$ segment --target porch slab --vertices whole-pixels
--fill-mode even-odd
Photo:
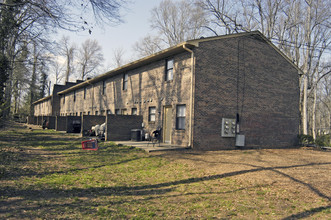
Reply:
[[[189,147],[183,146],[173,145],[165,143],[156,144],[153,146],[154,145],[150,142],[146,141],[133,142],[135,141],[113,141],[118,145],[124,145],[142,149],[146,151],[147,152],[166,151],[173,150],[183,150],[190,149]]]

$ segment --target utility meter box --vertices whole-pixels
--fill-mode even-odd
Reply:
[[[245,145],[245,135],[237,135],[236,138],[236,147],[244,147]]]
[[[221,133],[222,137],[235,137],[236,135],[235,128],[236,130],[236,119],[224,118],[222,118],[222,129]]]

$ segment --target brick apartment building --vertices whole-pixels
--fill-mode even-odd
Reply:
[[[65,85],[60,85],[56,84],[53,86],[53,90],[51,95],[48,96],[38,100],[33,103],[34,107],[34,116],[54,116],[59,115],[60,111],[60,97],[57,93],[61,91],[83,82],[82,80],[77,80],[76,83],[72,82],[68,82],[67,81]]]
[[[152,55],[128,64],[63,90],[57,93],[60,97],[59,104],[59,115],[64,116],[97,115],[115,114],[120,115],[143,115],[144,130],[148,132],[162,127],[162,141],[176,145],[188,146],[198,150],[234,149],[236,145],[257,148],[271,148],[290,147],[296,144],[296,138],[299,126],[299,88],[298,79],[300,70],[281,52],[259,32],[253,32],[190,40]],[[42,105],[43,101],[39,100],[38,105]]]

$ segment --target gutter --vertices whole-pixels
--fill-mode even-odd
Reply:
[[[189,148],[193,148],[192,144],[193,142],[192,138],[193,136],[193,117],[194,99],[194,91],[195,73],[195,60],[194,51],[186,47],[186,44],[183,44],[183,49],[191,53],[191,82],[190,95],[191,93],[190,102],[190,112],[189,129],[189,142],[188,146]]]

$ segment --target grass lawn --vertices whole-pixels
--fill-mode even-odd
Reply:
[[[98,151],[81,150],[81,137],[57,132],[52,130],[28,129],[21,125],[13,124],[11,128],[0,130],[0,219],[146,219],[298,219],[302,218],[315,219],[331,219],[331,152],[303,149],[243,150],[208,152],[188,151],[149,153],[128,146],[117,146],[110,142],[100,143]]]

